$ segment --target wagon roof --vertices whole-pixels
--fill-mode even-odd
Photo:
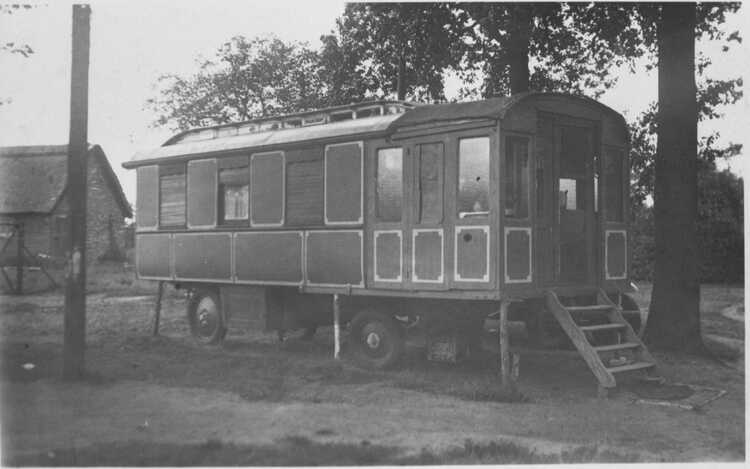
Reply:
[[[201,129],[182,132],[171,138],[161,147],[136,153],[130,161],[122,165],[128,169],[150,162],[184,156],[218,154],[228,151],[247,149],[259,150],[275,146],[341,138],[360,138],[392,134],[398,130],[432,123],[473,120],[503,119],[506,113],[516,104],[528,98],[543,96],[560,96],[570,99],[583,100],[599,108],[622,117],[614,110],[590,98],[559,93],[520,93],[509,97],[497,97],[479,101],[426,105],[413,105],[397,102],[378,102],[381,104],[396,103],[407,107],[403,113],[383,115],[342,121],[304,127],[286,128],[227,136],[217,136],[203,140],[193,141],[179,140],[189,133],[195,133]],[[206,128],[215,130],[243,125],[239,123]],[[293,116],[280,116],[278,120],[288,119]],[[379,103],[367,103],[360,106],[373,105]],[[298,115],[305,116],[313,113],[307,112]]]

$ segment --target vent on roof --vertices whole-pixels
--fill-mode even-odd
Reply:
[[[356,119],[359,119],[369,117],[378,116],[382,115],[383,110],[383,106],[370,106],[372,107],[367,107],[356,110]]]
[[[319,114],[321,115],[316,115],[310,116],[303,118],[302,123],[303,126],[317,125],[324,124],[326,121],[326,116],[323,114]]]
[[[350,120],[354,118],[354,112],[350,110],[346,110],[348,111],[342,111],[334,113],[331,113],[329,117],[331,123],[332,122],[337,122],[346,120]]]
[[[298,128],[302,126],[302,119],[300,118],[296,118],[294,119],[289,119],[285,121],[284,122],[284,128]]]
[[[236,127],[225,127],[227,128],[222,128],[218,129],[218,133],[217,137],[219,138],[223,137],[236,136],[238,132],[238,128]]]

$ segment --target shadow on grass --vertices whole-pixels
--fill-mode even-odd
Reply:
[[[402,449],[390,446],[374,445],[365,440],[359,443],[322,443],[313,441],[303,436],[288,436],[271,445],[239,445],[212,440],[199,444],[186,445],[142,442],[108,443],[82,448],[63,449],[30,455],[4,457],[3,465],[12,466],[236,466],[301,466],[406,465],[524,464],[584,463],[603,462],[637,462],[640,458],[635,454],[622,454],[606,450],[601,450],[596,446],[584,446],[557,454],[540,454],[522,445],[508,441],[478,444],[466,439],[463,446],[437,453],[423,449],[419,454],[405,455]]]

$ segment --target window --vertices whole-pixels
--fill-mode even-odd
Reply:
[[[159,216],[160,226],[167,227],[179,227],[185,225],[186,215],[186,176],[184,164],[160,166],[160,211]]]
[[[285,161],[284,152],[272,152],[270,153],[255,154],[251,156],[251,224],[259,226],[263,225],[276,226],[283,225],[284,219]]]
[[[489,211],[489,169],[490,165],[489,152],[489,137],[479,137],[477,138],[467,138],[459,140],[459,150],[458,199],[457,203],[459,216],[472,215],[486,215]]]
[[[443,216],[443,158],[444,148],[442,143],[432,143],[419,145],[419,208],[418,223],[441,223]]]
[[[508,218],[527,218],[529,214],[529,181],[528,142],[528,138],[512,137],[507,137],[506,142],[505,175],[505,216]]]
[[[401,148],[378,149],[376,183],[376,212],[379,220],[389,222],[396,222],[401,221],[402,217],[403,189],[403,152]]]
[[[560,208],[566,210],[583,210],[583,199],[579,199],[577,196],[579,186],[581,186],[581,181],[575,179],[565,178],[561,178],[559,181],[559,198]]]
[[[243,157],[232,160],[223,160],[220,162],[219,177],[219,198],[221,222],[229,222],[247,220],[249,212],[249,174],[248,161],[246,157]]]
[[[623,194],[624,190],[623,183],[624,170],[623,165],[623,151],[616,148],[606,148],[604,154],[604,208],[606,212],[606,221],[621,222],[624,220],[623,206]]]

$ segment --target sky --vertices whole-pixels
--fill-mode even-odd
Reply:
[[[319,47],[319,37],[333,29],[337,17],[343,12],[345,2],[325,0],[314,1],[290,0],[258,1],[180,1],[154,0],[147,2],[111,0],[92,2],[89,89],[88,141],[102,146],[121,182],[129,201],[135,202],[135,172],[120,166],[138,151],[161,145],[173,133],[167,129],[150,127],[156,116],[144,106],[148,98],[156,96],[155,84],[159,76],[165,74],[190,75],[195,69],[198,56],[208,58],[224,42],[235,35],[256,36],[273,34],[286,41],[304,41],[314,48]],[[0,145],[50,145],[67,143],[69,119],[71,32],[71,2],[54,1],[10,15],[0,15],[0,43],[12,41],[29,44],[35,51],[27,59],[17,54],[0,53],[0,97],[12,101],[0,107]],[[713,59],[712,74],[715,78],[748,77],[750,69],[750,6],[743,5],[738,14],[732,16],[725,26],[726,31],[740,30],[746,41],[739,46],[735,43],[728,53],[721,53],[718,46],[699,46]],[[599,99],[630,119],[636,116],[657,98],[657,72],[632,74],[622,69],[617,87]],[[712,129],[720,130],[723,142],[743,143],[746,150],[750,147],[750,92],[741,101],[727,109],[725,118],[699,127],[701,135]],[[745,175],[750,170],[744,158],[738,157],[728,163],[732,171]],[[449,79],[446,86],[449,99],[460,86],[456,79]]]

